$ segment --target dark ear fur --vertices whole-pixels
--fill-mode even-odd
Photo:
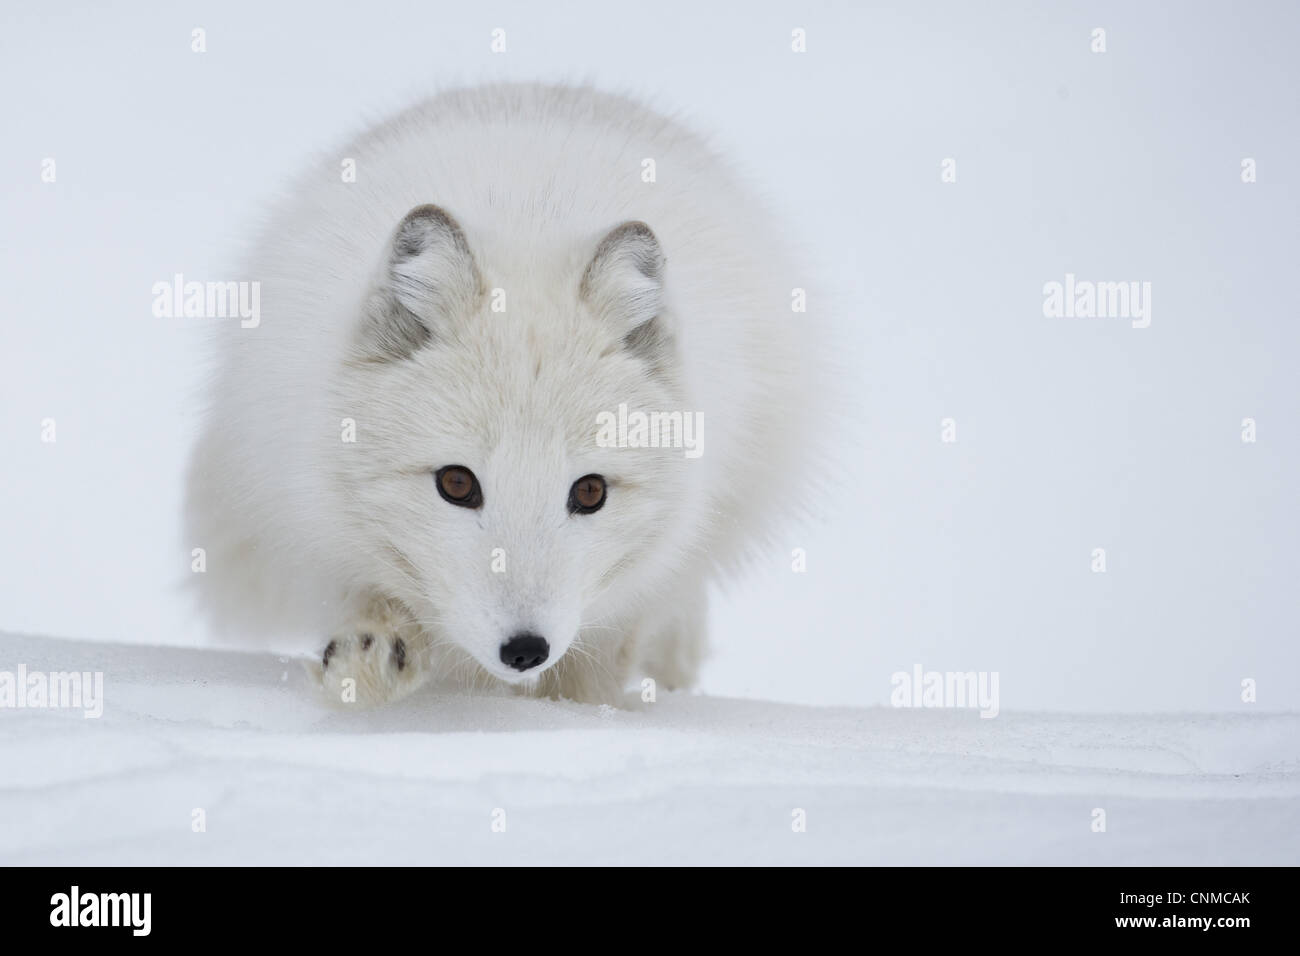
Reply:
[[[657,239],[648,225],[639,221],[629,221],[616,226],[598,243],[594,256],[584,272],[580,286],[580,296],[596,312],[622,324],[625,331],[629,333],[658,316],[664,305],[664,274],[666,261]]]
[[[411,210],[399,223],[390,242],[383,268],[367,300],[361,338],[369,358],[391,360],[406,358],[436,338],[439,324],[452,315],[472,309],[484,292],[482,279],[467,241],[457,221],[436,205],[422,205]]]

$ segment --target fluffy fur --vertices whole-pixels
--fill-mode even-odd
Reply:
[[[222,325],[209,411],[190,469],[188,545],[207,550],[207,571],[194,579],[204,608],[220,632],[264,640],[311,636],[325,649],[317,669],[333,696],[354,680],[362,701],[398,697],[436,674],[464,681],[503,680],[529,692],[618,704],[628,681],[650,676],[670,688],[692,684],[704,647],[707,584],[734,564],[808,484],[801,457],[812,363],[802,316],[791,312],[791,288],[806,285],[764,209],[699,138],[677,123],[626,99],[579,88],[511,85],[440,94],[380,125],[308,172],[273,211],[246,273],[262,285],[262,320],[256,328]],[[688,459],[681,448],[601,448],[596,441],[598,413],[630,409],[702,414],[703,455]],[[485,503],[477,510],[450,505],[435,490],[433,472],[447,464],[468,466],[479,479]],[[544,666],[520,675],[499,660],[500,643],[524,630],[544,636],[552,649]],[[565,505],[573,481],[593,472],[607,478],[608,502],[595,514],[571,514]],[[339,181],[342,156],[356,158],[356,182]],[[656,182],[642,181],[644,159],[655,160]],[[356,442],[343,441],[344,420],[355,422]]]

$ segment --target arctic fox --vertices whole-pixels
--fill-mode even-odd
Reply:
[[[220,324],[208,412],[190,467],[187,548],[204,549],[206,573],[193,575],[201,603],[217,630],[235,637],[314,639],[317,673],[331,697],[375,703],[400,697],[435,675],[463,683],[501,681],[533,694],[620,704],[629,684],[650,677],[667,689],[691,686],[704,650],[707,586],[763,541],[774,517],[804,496],[811,480],[801,454],[815,369],[797,301],[806,283],[770,216],[701,139],[678,123],[627,99],[582,87],[502,85],[442,93],[372,129],[299,179],[257,238],[246,274],[262,288],[260,322]]]

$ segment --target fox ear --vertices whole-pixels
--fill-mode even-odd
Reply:
[[[421,205],[411,210],[398,225],[389,244],[384,265],[367,301],[361,338],[371,355],[383,359],[407,358],[435,337],[440,321],[471,309],[484,292],[482,279],[465,236],[456,220],[437,205]]]
[[[631,335],[661,313],[664,303],[663,280],[666,261],[656,237],[648,225],[639,221],[628,221],[617,226],[599,242],[593,258],[584,272],[579,289],[580,296],[595,312],[620,322],[625,335]]]

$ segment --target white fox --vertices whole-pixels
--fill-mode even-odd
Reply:
[[[247,275],[261,287],[261,322],[221,324],[208,413],[190,468],[187,547],[205,549],[206,573],[194,576],[203,607],[220,633],[266,640],[309,637],[325,648],[315,668],[331,696],[373,703],[400,697],[434,676],[465,682],[501,681],[531,693],[619,705],[629,682],[651,677],[666,689],[692,685],[705,647],[707,586],[768,536],[774,517],[803,496],[811,481],[802,451],[816,376],[809,334],[791,298],[806,283],[768,214],[694,133],[632,101],[582,88],[506,85],[443,93],[373,129],[302,177],[278,206],[255,246]],[[354,182],[340,175],[340,156],[353,162]]]

